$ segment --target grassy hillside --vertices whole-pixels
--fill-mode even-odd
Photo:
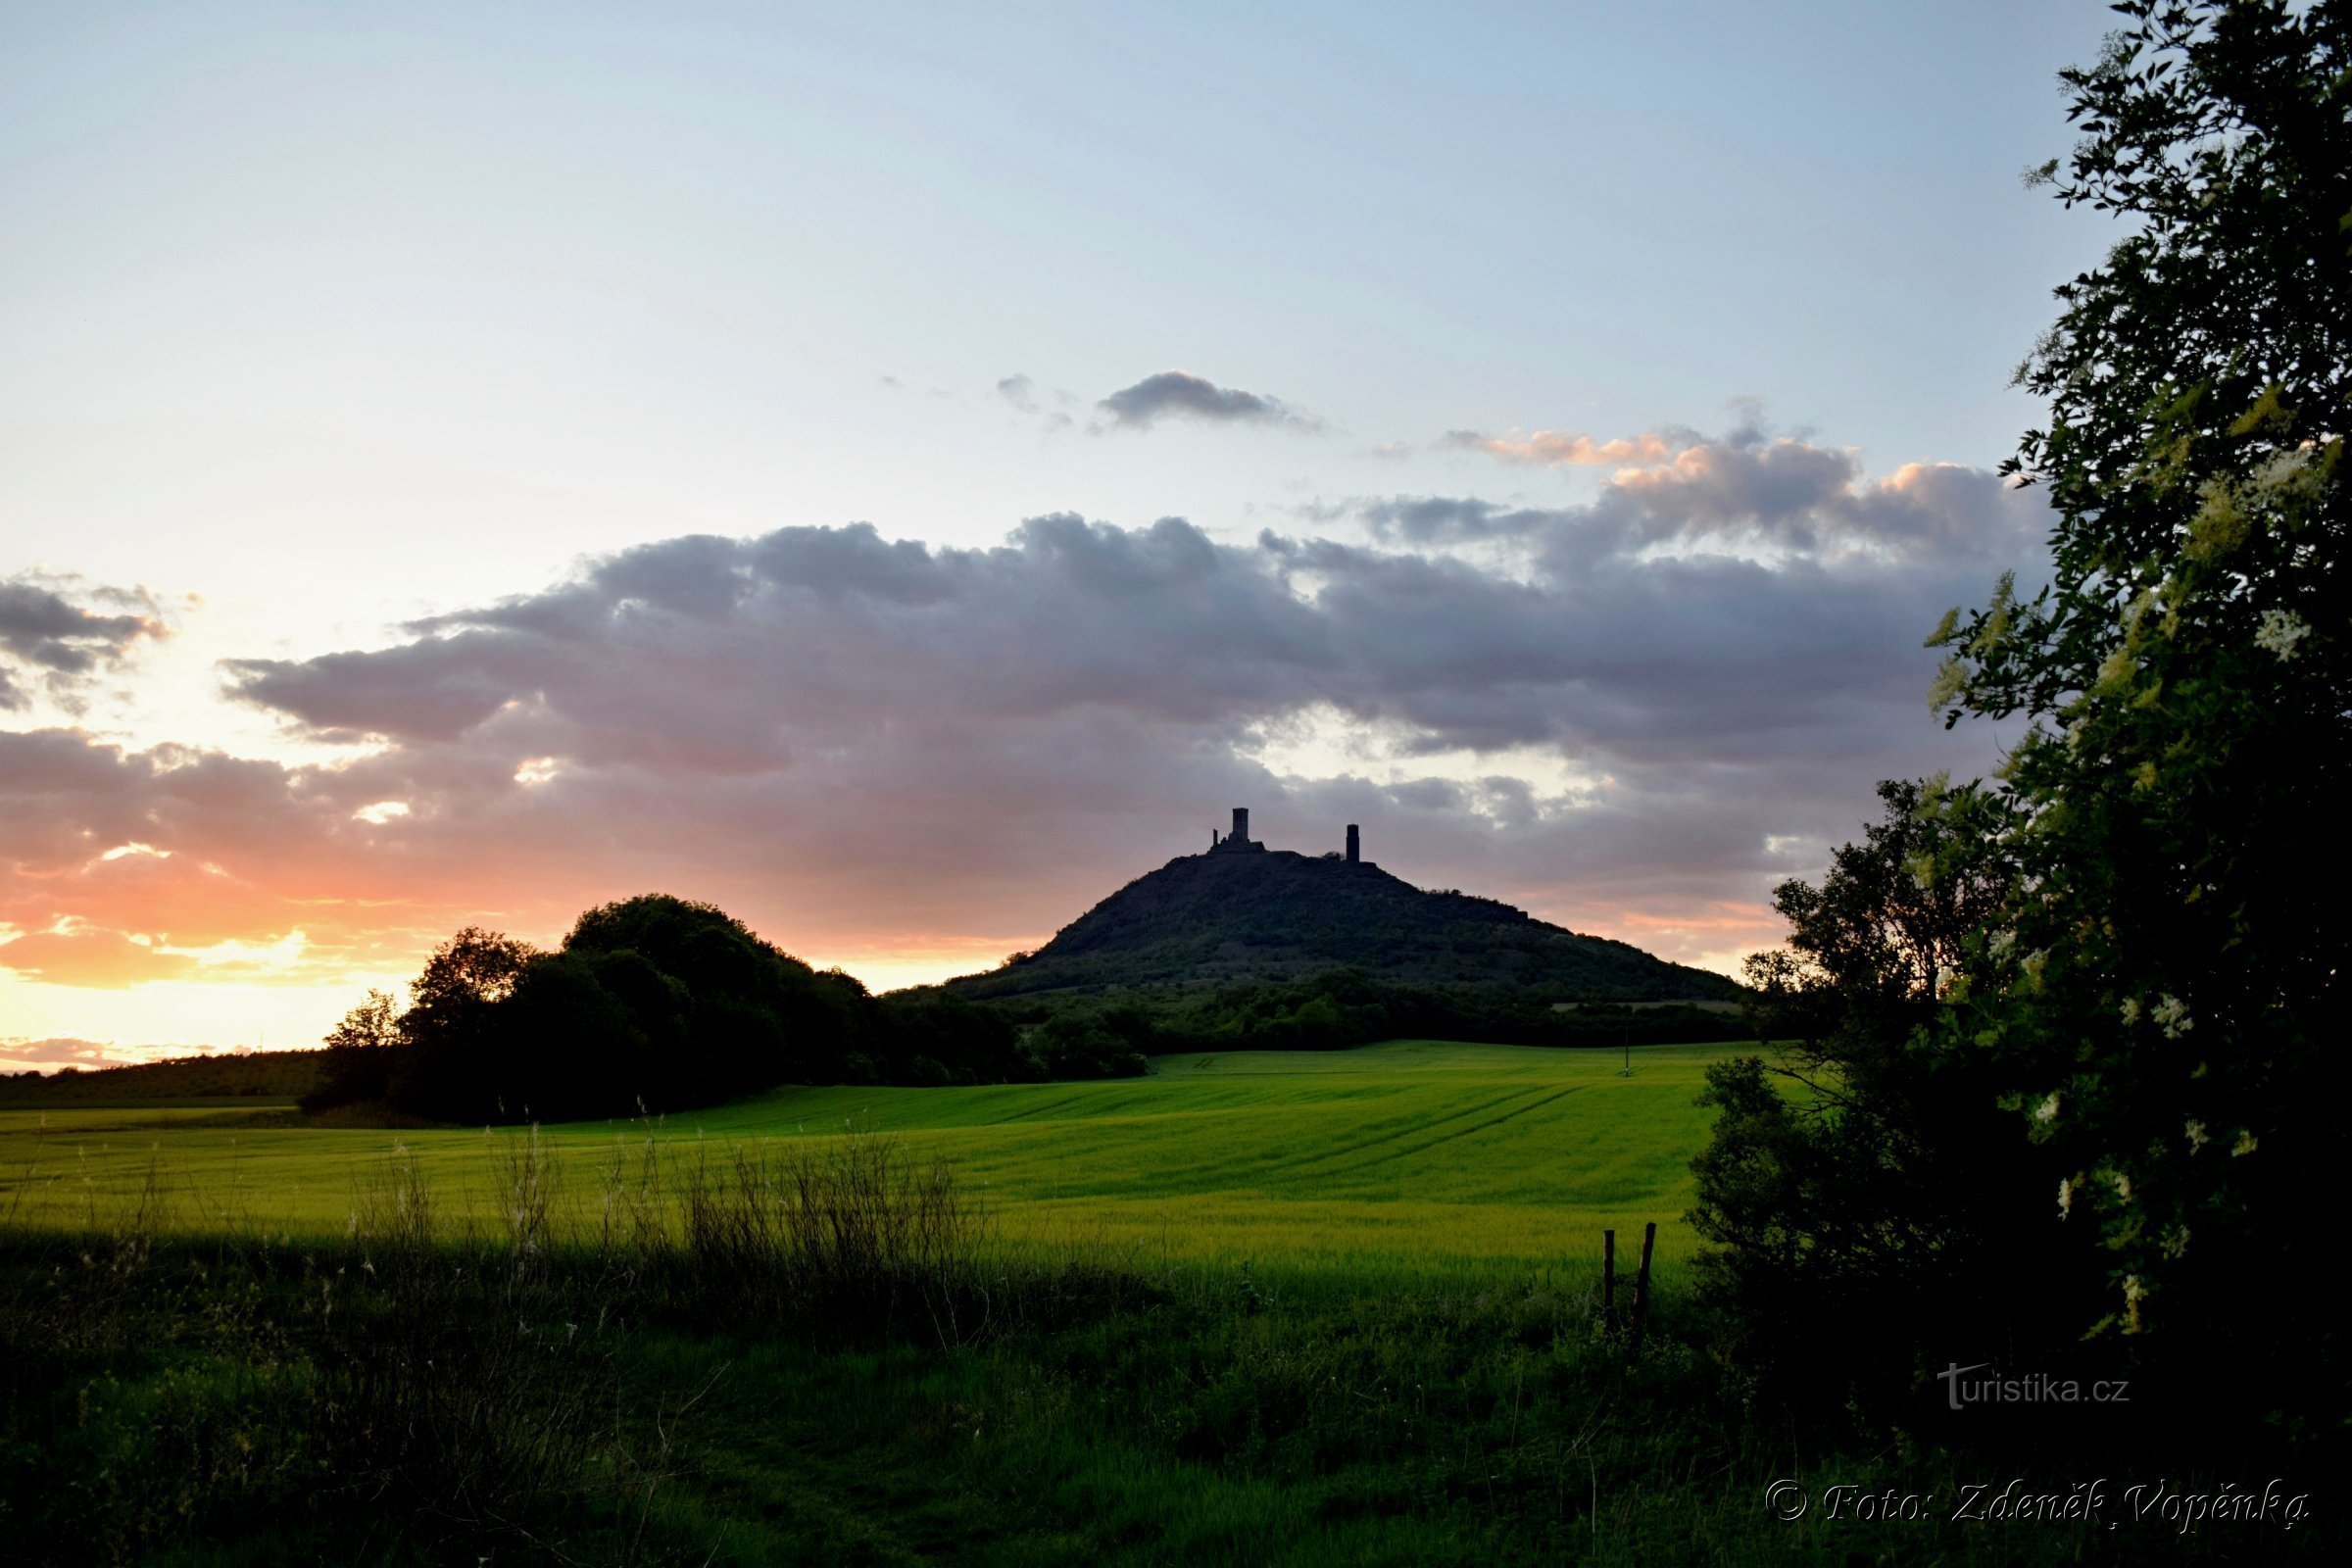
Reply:
[[[1424,892],[1374,866],[1283,852],[1182,857],[1123,887],[1066,927],[1039,952],[993,972],[949,982],[947,990],[974,1000],[1007,998],[1045,991],[1292,980],[1344,965],[1390,983],[1543,992],[1549,1001],[1728,999],[1739,990],[1722,975],[1666,962],[1627,944],[1570,933],[1499,902],[1453,892]]]
[[[134,1104],[163,1100],[292,1100],[312,1091],[319,1081],[325,1054],[321,1049],[196,1055],[132,1065],[0,1077],[0,1105],[40,1105]]]
[[[1152,1258],[1539,1264],[1596,1255],[1598,1229],[1657,1219],[1669,1254],[1683,1250],[1690,1158],[1705,1139],[1705,1113],[1692,1103],[1705,1063],[1743,1047],[1637,1047],[1633,1077],[1620,1077],[1617,1054],[1408,1041],[1342,1053],[1257,1053],[1162,1057],[1149,1079],[934,1089],[853,1087],[791,1089],[660,1122],[574,1123],[542,1131],[564,1170],[558,1202],[583,1217],[603,1201],[603,1170],[618,1160],[636,1181],[650,1143],[669,1183],[696,1157],[726,1159],[730,1149],[862,1130],[898,1135],[915,1153],[943,1155],[985,1196],[1002,1235],[1017,1243],[1074,1242]],[[340,1232],[361,1184],[395,1145],[414,1152],[446,1209],[490,1217],[511,1131],[373,1131],[271,1124],[232,1108],[0,1110],[0,1218],[73,1222],[133,1200],[153,1172],[179,1227],[248,1222],[293,1234]]]

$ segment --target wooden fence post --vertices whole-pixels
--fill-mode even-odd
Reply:
[[[1655,1222],[1646,1222],[1632,1312],[1634,1348],[1638,1352],[1645,1327],[1650,1289],[1650,1273],[1656,1227]]]
[[[1614,1332],[1615,1262],[1615,1229],[1604,1229],[1603,1305],[1603,1318],[1604,1332]]]

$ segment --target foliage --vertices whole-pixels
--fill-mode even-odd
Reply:
[[[2333,1022],[2343,1006],[2348,909],[2321,866],[2352,862],[2343,802],[2352,780],[2352,616],[2344,571],[2349,510],[2342,473],[2352,384],[2352,6],[2135,0],[2098,63],[2064,74],[2082,141],[2037,173],[2067,203],[2118,214],[2132,224],[2102,265],[2057,290],[2064,312],[2019,374],[2052,409],[2011,466],[2052,500],[2054,583],[2028,602],[2004,584],[1990,606],[1937,629],[1950,654],[1933,700],[1951,714],[2025,715],[2032,722],[1985,800],[2005,901],[1969,949],[1942,1042],[1991,1058],[2020,1132],[2053,1173],[2035,1218],[2101,1242],[2110,1261],[2101,1324],[2226,1359],[2287,1405],[2341,1410],[2343,1366],[2336,1315],[2318,1292],[2286,1289],[2244,1311],[2247,1280],[2313,1280],[2332,1270],[2335,1242],[2317,1205],[2332,1188],[2347,1072]]]
[[[385,1099],[390,1090],[396,1052],[408,1042],[404,1021],[391,995],[370,987],[362,1003],[352,1008],[325,1038],[325,1069],[318,1084],[303,1096],[302,1104],[309,1110]]]
[[[1911,815],[1842,854],[1824,889],[1784,898],[1799,953],[1759,969],[1769,1004],[1807,1038],[1807,1095],[1785,1106],[1755,1066],[1717,1075],[1722,1129],[1702,1162],[1701,1228],[1729,1247],[1716,1266],[1751,1318],[1788,1327],[1827,1301],[1878,1295],[1856,1343],[1899,1350],[1919,1321],[1981,1312],[2018,1348],[2047,1359],[2101,1334],[2174,1389],[2169,1415],[2216,1411],[2231,1431],[2259,1412],[2310,1436],[2333,1432],[2346,1407],[2339,1315],[2315,1282],[2336,1266],[2329,1195],[2348,1074],[2331,1026],[2343,1005],[2347,911],[2318,867],[2352,861],[2341,803],[2352,780],[2352,652],[2342,564],[2348,519],[2340,473],[2352,378],[2352,6],[2132,0],[2097,65],[2063,74],[2082,141],[2033,177],[2133,225],[2104,263],[2057,290],[2064,312],[2019,373],[2052,408],[2047,428],[2028,432],[2009,471],[2051,497],[2053,581],[2029,600],[2005,577],[1984,610],[1948,615],[1929,641],[1950,650],[1930,700],[1948,716],[2025,717],[2027,728],[1991,784],[1922,791]],[[1898,941],[1897,898],[1936,913]]]
[[[328,1052],[321,1050],[238,1051],[194,1054],[150,1062],[84,1069],[65,1068],[45,1074],[29,1072],[13,1075],[0,1073],[0,1105],[60,1105],[167,1100],[254,1099],[287,1100],[313,1093],[320,1084]]]
[[[2048,1185],[2001,1106],[1995,1060],[1936,1029],[1965,951],[2006,888],[1980,863],[1990,808],[1978,793],[1893,781],[1880,785],[1885,818],[1838,852],[1819,886],[1792,879],[1776,890],[1775,906],[1792,925],[1788,948],[1748,961],[1759,1037],[1782,1043],[1776,1064],[1751,1055],[1710,1066],[1703,1102],[1719,1112],[1711,1140],[1694,1162],[1698,1199],[1689,1220],[1713,1247],[1701,1269],[1749,1363],[1775,1376],[1782,1387],[1880,1410],[1903,1404],[1937,1365],[2029,1341],[2049,1346],[2057,1304],[2082,1298],[2064,1283],[2080,1269],[2045,1227],[2020,1227]]]
[[[1030,1027],[1027,1045],[1047,1076],[1082,1076],[1056,1069],[1057,1053],[1076,1048],[1085,1059],[1135,1058],[1128,1070],[1141,1071],[1146,1057],[1192,1052],[1339,1050],[1403,1037],[1567,1047],[1622,1047],[1719,1040],[1733,1021],[1722,1004],[1589,1003],[1560,1006],[1547,992],[1498,985],[1414,986],[1381,978],[1352,967],[1337,966],[1290,982],[1247,981],[1186,987],[1156,986],[1015,995],[984,1004]]]
[[[1333,969],[1355,969],[1392,986],[1466,988],[1525,994],[1540,1001],[1734,999],[1738,988],[1721,975],[1665,962],[1627,944],[1568,932],[1493,899],[1417,889],[1374,865],[1277,852],[1181,857],[1111,894],[1034,953],[1013,954],[996,970],[948,982],[949,992],[975,1000],[1006,1001],[1053,994],[1293,984]]]
[[[815,970],[761,940],[714,906],[649,894],[588,910],[558,951],[544,954],[505,935],[468,927],[438,948],[411,988],[412,1005],[394,1018],[391,999],[373,991],[329,1037],[327,1082],[303,1102],[308,1110],[379,1100],[403,1114],[473,1124],[645,1114],[703,1105],[788,1082],[976,1082],[1039,1076],[1037,1060],[1019,1054],[1009,1022],[953,998],[876,999],[846,973]]]

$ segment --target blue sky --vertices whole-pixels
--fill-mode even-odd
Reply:
[[[2095,4],[1420,8],[314,6],[14,8],[0,30],[0,573],[96,612],[137,588],[156,630],[107,649],[102,679],[60,672],[0,725],[124,761],[177,746],[278,770],[293,799],[406,757],[411,828],[459,820],[445,770],[483,736],[414,732],[304,681],[234,670],[377,654],[368,680],[455,681],[554,712],[567,700],[511,663],[424,671],[409,622],[591,583],[612,554],[669,540],[871,523],[881,539],[981,551],[1046,514],[1142,531],[1167,516],[1306,602],[1371,582],[1365,550],[1488,582],[1559,587],[1562,618],[1594,561],[1553,538],[1610,522],[1620,564],[1704,558],[1759,569],[1753,641],[1717,650],[1729,665],[1773,660],[1810,574],[1907,561],[1900,593],[1978,598],[2034,531],[1954,478],[1923,512],[1916,473],[1983,474],[2036,413],[2006,377],[2052,313],[2048,290],[2114,241],[2103,221],[2020,188],[2019,172],[2069,144],[2054,73],[2092,54],[2109,15]],[[1837,827],[1868,814],[1876,773],[1958,760],[1923,709],[1816,775],[1759,772],[1764,749],[1684,753],[1641,788],[1661,802],[1712,768],[1788,808],[1706,878],[1595,869],[1580,858],[1574,797],[1706,702],[1703,661],[1566,724],[1469,719],[1548,679],[1558,712],[1606,683],[1590,669],[1534,675],[1494,652],[1408,700],[1431,663],[1278,660],[1211,733],[1151,731],[1132,746],[1224,758],[1199,783],[1314,808],[1358,785],[1385,790],[1429,883],[1486,887],[1548,915],[1725,967],[1771,933],[1754,915],[1774,876],[1813,870]],[[55,832],[0,849],[15,888],[0,909],[0,1038],[156,1041],[303,1030],[359,976],[404,972],[435,924],[491,897],[471,883],[435,902],[409,879],[352,902],[406,911],[369,937],[312,912],[340,896],[255,871],[243,924],[163,929],[185,904],[44,903],[104,829],[46,795]],[[1170,801],[1104,776],[1102,829],[1045,876],[1022,839],[967,893],[898,926],[881,906],[825,915],[797,894],[743,911],[795,948],[890,981],[968,967],[990,944],[1026,945],[1168,848],[1134,838]],[[543,937],[564,899],[703,873],[710,844],[683,836],[661,854],[503,901],[504,916]],[[1103,400],[1177,368],[1278,415],[1121,421]],[[1438,818],[1502,823],[1501,797],[1412,793],[1425,780],[1519,780],[1562,848],[1503,851]],[[99,931],[184,959],[162,969],[30,957]],[[1000,818],[1036,789],[1001,767],[985,789],[918,808]],[[589,776],[626,748],[568,729],[552,766]],[[776,781],[852,743],[808,733],[771,760]],[[921,675],[860,699],[924,725]],[[1015,554],[1046,574],[1079,559],[1039,532]],[[395,847],[337,841],[353,888]],[[823,857],[804,843],[764,869],[780,889]],[[1633,455],[1535,462],[1579,435]],[[186,827],[233,876],[233,833]],[[1090,688],[1066,700],[1131,720],[1140,710]],[[1452,523],[1401,523],[1403,504],[1443,500]],[[599,720],[644,733],[675,701]],[[754,698],[720,724],[788,722]],[[671,650],[719,627],[685,609]],[[1052,594],[1004,564],[996,591]],[[1660,626],[1659,667],[1696,629]],[[580,844],[586,818],[564,816],[546,842]],[[187,821],[150,806],[124,834]],[[1792,680],[1838,682],[1821,651]],[[1734,594],[1705,634],[1751,618]],[[1348,636],[1339,597],[1315,636]],[[695,788],[741,789],[715,762]]]

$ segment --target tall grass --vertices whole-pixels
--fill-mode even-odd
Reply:
[[[221,1533],[318,1531],[428,1556],[504,1542],[562,1556],[549,1521],[595,1519],[612,1560],[645,1560],[646,1529],[675,1462],[679,1426],[700,1393],[673,1391],[632,1412],[613,1362],[626,1334],[646,1322],[678,1321],[702,1330],[883,1338],[920,1324],[949,1343],[965,1340],[966,1300],[1003,1283],[981,1283],[983,1222],[945,1165],[911,1163],[886,1139],[855,1139],[778,1156],[763,1148],[687,1164],[672,1195],[656,1152],[606,1165],[597,1224],[566,1229],[557,1199],[566,1175],[553,1146],[529,1135],[494,1152],[501,1223],[452,1222],[414,1152],[398,1147],[360,1175],[342,1242],[310,1247],[254,1235],[175,1237],[159,1174],[80,1228],[0,1230],[0,1527],[30,1559],[132,1561],[164,1543]]]
[[[629,1137],[601,1147],[530,1134],[487,1142],[470,1173],[397,1146],[355,1180],[340,1236],[188,1233],[160,1171],[72,1228],[0,1227],[0,1561],[858,1562],[1401,1564],[1698,1561],[2195,1561],[2207,1543],[2143,1532],[1918,1530],[1767,1518],[1758,1499],[1774,1476],[1936,1492],[1993,1473],[2069,1474],[2096,1458],[1972,1460],[1913,1449],[1894,1433],[1800,1429],[1762,1409],[1670,1272],[1644,1343],[1602,1320],[1595,1269],[1419,1271],[1385,1255],[1347,1275],[1271,1256],[1238,1267],[1115,1236],[1058,1252],[1004,1240],[957,1172],[885,1136],[732,1144]],[[2244,1561],[2325,1558],[2316,1530],[2233,1540]]]

